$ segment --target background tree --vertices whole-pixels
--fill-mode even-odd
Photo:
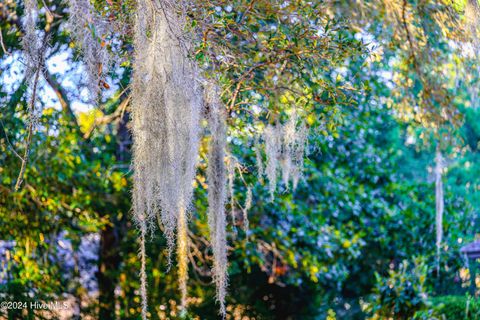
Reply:
[[[246,316],[267,319],[337,317],[350,319],[384,315],[406,318],[429,306],[426,295],[462,294],[463,261],[457,249],[474,237],[478,218],[478,112],[469,90],[476,85],[475,56],[465,54],[469,35],[463,32],[465,5],[440,1],[365,1],[348,8],[336,2],[306,2],[236,1],[229,4],[209,0],[186,8],[188,29],[194,36],[192,59],[206,69],[206,77],[216,81],[221,100],[226,108],[227,139],[232,162],[233,196],[226,208],[231,214],[227,227],[230,285],[226,299],[227,318]],[[140,319],[138,237],[130,216],[131,160],[130,118],[133,20],[136,10],[134,2],[39,1],[37,34],[49,36],[49,46],[44,52],[46,65],[39,75],[34,132],[21,190],[14,192],[31,117],[22,46],[24,2],[0,3],[2,46],[0,61],[1,136],[0,187],[1,290],[2,300],[69,300],[70,310],[76,317]],[[200,161],[195,179],[189,234],[189,316],[204,319],[216,318],[218,313],[210,268],[213,264],[207,216],[209,136],[200,141]],[[278,173],[263,178],[257,168],[273,156],[264,149],[266,127],[285,128],[295,113],[310,131],[303,175],[296,188],[276,180]],[[180,317],[180,295],[175,271],[167,272],[166,239],[159,235],[146,243],[150,318]],[[435,199],[430,170],[437,140],[441,142],[446,158],[444,235],[439,274],[435,274]],[[388,290],[393,278],[416,279],[402,261],[420,257],[427,278],[421,291],[409,286]],[[47,312],[31,310],[1,310],[8,318],[36,318],[48,316]],[[108,62],[98,55],[104,51],[117,57],[107,73]],[[109,30],[97,29],[98,21],[111,23]],[[272,181],[276,189],[273,202],[269,201]],[[85,11],[71,11],[75,4]],[[399,313],[394,305],[405,303]],[[420,299],[412,305],[411,296]]]

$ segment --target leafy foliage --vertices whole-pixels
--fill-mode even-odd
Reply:
[[[376,285],[373,291],[373,295],[375,299],[373,303],[372,311],[375,315],[371,319],[393,318],[404,319],[412,318],[416,311],[425,308],[427,295],[426,290],[427,267],[424,262],[417,260],[411,268],[406,260],[401,263],[398,270],[389,270],[388,278],[384,279],[376,273]]]
[[[434,308],[438,315],[445,318],[454,320],[459,319],[480,319],[480,312],[478,300],[476,298],[469,296],[442,296],[433,298],[430,302],[433,308]]]
[[[364,304],[373,300],[377,315],[429,318],[460,312],[466,304],[441,296],[465,293],[460,274],[465,266],[458,249],[475,238],[479,221],[479,117],[475,91],[478,87],[478,59],[470,49],[475,24],[464,16],[465,1],[313,1],[237,1],[201,1],[185,7],[186,33],[195,37],[188,55],[207,71],[205,77],[217,82],[220,99],[227,112],[225,141],[229,143],[230,201],[227,206],[233,217],[226,227],[228,265],[224,265],[224,253],[210,246],[208,198],[212,195],[209,151],[210,137],[200,138],[198,171],[186,180],[169,174],[171,183],[194,180],[188,237],[188,282],[188,318],[210,319],[218,317],[216,298],[225,294],[210,284],[213,275],[219,289],[226,270],[229,277],[225,306],[226,318],[289,319],[364,319],[370,315]],[[97,18],[115,24],[111,36],[99,35],[90,20],[76,26],[92,47],[116,55],[116,66],[108,73],[95,73],[98,59],[85,58],[84,47],[67,26],[70,10],[64,1],[39,1],[38,35],[49,34],[50,40],[39,84],[37,129],[31,144],[31,160],[26,168],[23,189],[13,192],[21,161],[29,121],[27,85],[21,42],[25,34],[21,26],[25,11],[23,2],[7,1],[0,4],[0,27],[4,48],[0,49],[0,265],[0,298],[8,300],[67,300],[79,308],[71,311],[81,318],[139,319],[145,310],[139,295],[143,290],[138,273],[142,268],[137,230],[130,216],[132,176],[130,171],[131,139],[128,130],[132,105],[149,106],[130,97],[133,90],[142,95],[162,90],[162,82],[144,78],[141,88],[130,87],[135,43],[133,25],[137,11],[134,1],[91,1]],[[167,272],[169,240],[161,236],[152,239],[144,229],[144,283],[148,283],[148,316],[153,319],[180,318],[182,299],[176,272]],[[263,180],[263,164],[270,159],[262,138],[266,128],[287,127],[294,111],[309,133],[302,175],[294,191],[269,167],[270,179]],[[443,178],[445,205],[438,273],[436,267],[434,160],[437,145],[446,159]],[[152,109],[150,114],[142,116],[149,130],[144,150],[163,149],[157,134],[163,118]],[[2,316],[13,318],[53,316],[31,310],[1,310]],[[190,124],[174,102],[168,112],[178,129]],[[148,46],[136,53],[145,57],[144,73],[164,74],[159,64],[148,64]],[[90,111],[88,88],[101,88],[95,111]],[[137,168],[143,179],[168,187],[159,177]],[[183,153],[174,142],[182,139],[167,133],[175,152]],[[274,202],[270,202],[269,180],[275,180]],[[198,132],[211,130],[206,122],[199,122]],[[183,92],[192,93],[193,85],[182,84]],[[223,270],[214,269],[210,269],[221,259]],[[172,197],[171,189],[163,190],[166,198]],[[422,260],[415,270],[414,256]],[[149,158],[154,169],[158,158]],[[226,202],[221,191],[217,202]]]

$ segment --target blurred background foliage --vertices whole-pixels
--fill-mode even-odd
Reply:
[[[469,46],[465,17],[467,2],[414,0],[394,1],[236,1],[202,1],[190,15],[192,30],[200,35],[194,58],[208,66],[208,74],[220,81],[229,115],[230,149],[242,165],[235,180],[235,226],[230,226],[228,319],[441,319],[476,319],[479,307],[474,292],[467,293],[471,281],[466,263],[458,250],[478,234],[480,199],[480,126],[477,94],[478,90],[477,52]],[[93,107],[86,94],[81,63],[67,28],[65,4],[57,0],[39,1],[41,28],[51,36],[38,104],[41,108],[23,188],[17,192],[12,191],[21,165],[16,153],[23,149],[27,118],[26,90],[20,49],[22,1],[6,0],[0,3],[0,23],[3,47],[0,51],[0,299],[14,301],[67,301],[72,306],[65,315],[33,310],[0,310],[4,319],[70,318],[87,319],[140,319],[138,237],[130,219],[130,186],[129,83],[132,49],[129,25],[134,12],[132,1],[95,1],[96,7],[113,22],[125,23],[124,32],[106,42],[119,58],[110,75],[98,105]],[[281,119],[293,104],[312,128],[304,177],[296,191],[281,185],[274,202],[270,203],[266,183],[256,175],[253,129],[259,119],[269,123]],[[206,218],[205,145],[202,141],[190,237],[189,319],[218,319],[209,266],[211,262]],[[168,272],[164,239],[159,231],[147,243],[150,309],[151,319],[177,319],[179,295],[174,269]],[[437,145],[448,159],[444,175],[445,195],[444,242],[441,249],[440,268],[436,271],[434,161]],[[249,213],[249,229],[245,232],[242,209],[249,186],[253,186],[253,206]]]

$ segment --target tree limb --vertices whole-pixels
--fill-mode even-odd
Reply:
[[[111,123],[117,120],[122,118],[128,105],[130,100],[130,96],[125,96],[121,95],[121,98],[120,96],[121,101],[119,105],[113,113],[96,118],[95,119],[93,124],[89,129],[83,136],[85,139],[89,139],[95,128],[99,126],[99,125],[103,125]]]
[[[44,74],[46,81],[55,93],[59,101],[62,108],[70,118],[73,123],[79,128],[79,124],[77,120],[76,116],[71,107],[71,104],[65,91],[54,77],[47,69]]]

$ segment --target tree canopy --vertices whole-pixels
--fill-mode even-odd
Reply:
[[[476,0],[254,1],[86,0],[8,0],[0,3],[0,292],[1,301],[66,301],[66,310],[2,307],[0,314],[7,319],[73,318],[98,319],[217,319],[433,319],[449,313],[435,304],[447,295],[464,295],[474,278],[459,249],[478,235],[480,134],[478,100],[479,5]]]

